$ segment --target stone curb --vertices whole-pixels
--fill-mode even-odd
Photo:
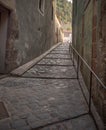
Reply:
[[[11,72],[10,73],[11,75],[20,76],[26,72],[26,71],[32,67],[42,59],[49,53],[54,49],[61,44],[62,44],[60,41],[59,43],[55,45],[50,49],[38,57],[23,65],[17,68]]]
[[[1,75],[0,78],[1,79],[8,77],[8,74],[4,74],[6,75]]]

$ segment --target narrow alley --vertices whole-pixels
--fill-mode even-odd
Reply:
[[[41,61],[36,64],[21,76],[9,76],[4,78],[0,80],[0,102],[3,108],[4,108],[4,103],[6,108],[1,111],[2,115],[0,118],[4,120],[0,120],[0,130],[96,130],[95,124],[92,118],[88,113],[88,107],[87,105],[76,76],[76,72],[72,63],[69,52],[69,45],[67,42],[66,44],[62,44],[57,47],[44,57]]]

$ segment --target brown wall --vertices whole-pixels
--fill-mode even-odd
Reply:
[[[80,54],[94,71],[103,83],[106,85],[106,0],[87,0],[89,1],[83,0],[74,0],[73,3],[73,45],[77,50]],[[92,96],[96,107],[99,114],[104,122],[105,125],[106,123],[106,91],[97,81],[93,75],[93,81]],[[81,70],[86,84],[89,89],[90,72],[84,64],[82,62]]]
[[[5,72],[3,73],[9,72],[15,68],[16,68],[21,65],[26,63],[31,60],[37,57],[52,47],[55,43],[55,11],[53,4],[51,0],[45,1],[45,4],[44,15],[41,14],[38,8],[39,2],[39,0],[0,0],[1,5],[3,8],[7,8],[8,12],[9,12],[8,19],[7,39],[6,43],[5,64],[3,72]]]

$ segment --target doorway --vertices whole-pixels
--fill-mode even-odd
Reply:
[[[0,74],[5,73],[5,61],[6,49],[7,35],[8,22],[9,12],[8,10],[1,6],[0,7]]]

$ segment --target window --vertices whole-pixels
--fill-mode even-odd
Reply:
[[[39,0],[39,10],[42,15],[44,15],[45,4],[45,0]]]

